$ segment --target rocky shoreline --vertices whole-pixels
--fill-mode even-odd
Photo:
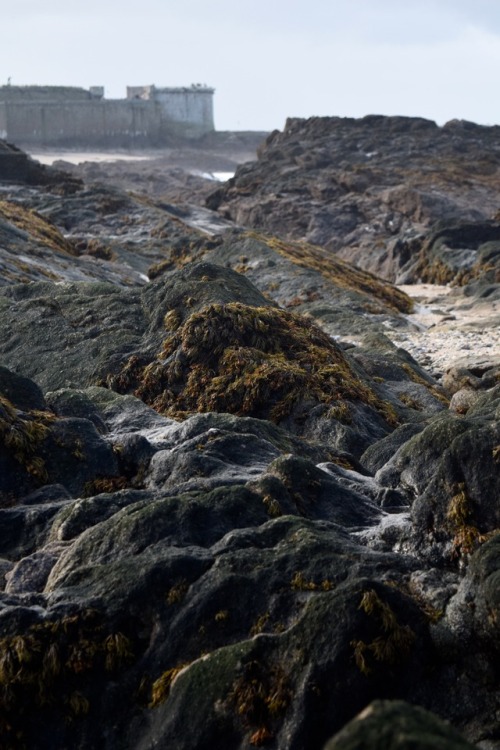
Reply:
[[[500,748],[499,660],[500,586],[500,244],[497,129],[456,122],[441,129],[426,121],[404,118],[290,120],[283,133],[273,133],[225,186],[156,163],[101,165],[64,170],[39,166],[6,143],[0,153],[0,749],[144,750],[148,748],[320,750]]]

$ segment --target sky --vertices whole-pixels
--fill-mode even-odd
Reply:
[[[124,98],[127,85],[187,86],[200,82],[215,88],[214,111],[216,130],[282,130],[287,117],[336,116],[360,117],[369,114],[424,116],[441,124],[455,117],[489,125],[500,123],[500,0],[13,0],[0,0],[2,39],[0,46],[0,85],[47,85],[104,86],[107,98]]]

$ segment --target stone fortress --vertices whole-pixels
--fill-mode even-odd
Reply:
[[[21,146],[71,147],[75,146],[98,147],[150,147],[167,146],[173,140],[181,138],[195,139],[214,131],[213,106],[214,89],[200,84],[194,84],[189,87],[176,87],[158,88],[153,85],[127,87],[125,99],[105,99],[104,87],[94,86],[89,89],[59,86],[23,86],[5,85],[0,88],[0,137]]]

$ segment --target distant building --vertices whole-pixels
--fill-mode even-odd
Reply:
[[[214,130],[213,107],[213,88],[198,84],[188,87],[158,88],[154,85],[127,87],[127,97],[123,99],[105,99],[104,87],[94,86],[88,90],[75,87],[45,86],[16,86],[8,85],[0,87],[0,137],[22,146],[43,146],[58,147],[83,146],[106,147],[156,146],[167,145],[172,138],[184,137],[190,139],[199,137]]]

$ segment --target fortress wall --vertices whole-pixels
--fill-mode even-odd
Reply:
[[[111,100],[107,101],[92,101],[50,104],[9,102],[4,104],[6,112],[6,130],[16,142],[25,145],[33,144],[51,146],[83,145],[88,146],[113,146],[156,145],[160,136],[160,114],[157,108],[147,102],[135,101]]]
[[[82,101],[87,101],[91,98],[91,94],[89,90],[80,87],[58,86],[25,86],[5,85],[0,87],[0,100],[14,102],[36,102],[40,103],[55,102]]]
[[[7,123],[6,108],[4,103],[0,101],[0,139],[6,139],[8,132],[7,127]]]
[[[24,147],[34,145],[56,147],[138,147],[159,146],[167,144],[172,136],[183,138],[195,138],[214,131],[213,110],[213,89],[199,87],[158,89],[154,86],[129,88],[127,92],[129,96],[145,94],[145,98],[135,98],[108,100],[99,98],[82,89],[59,87],[17,87],[5,86],[0,88],[0,135]]]
[[[155,100],[161,106],[165,120],[175,123],[186,123],[204,133],[214,131],[213,102],[213,91],[210,89],[206,91],[194,90],[178,90],[156,89],[154,93]]]

